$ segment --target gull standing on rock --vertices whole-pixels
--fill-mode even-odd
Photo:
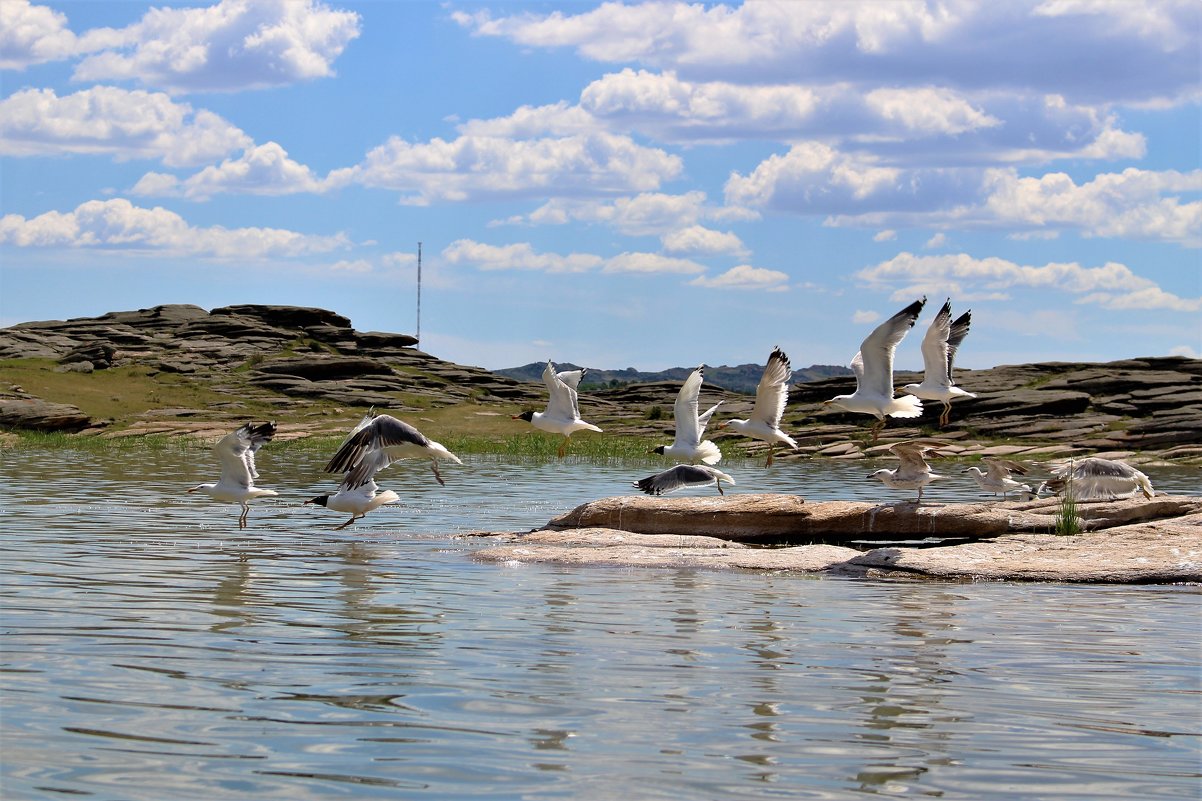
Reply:
[[[922,403],[912,395],[894,398],[893,365],[896,348],[916,321],[926,301],[924,296],[879,325],[862,343],[851,364],[857,383],[854,394],[838,396],[822,403],[856,413],[871,414],[879,420],[872,426],[872,440],[876,440],[888,417],[913,418],[921,415]]]
[[[898,442],[888,449],[900,459],[900,464],[895,470],[880,469],[866,477],[876,478],[892,489],[918,489],[916,504],[921,504],[923,488],[928,484],[945,476],[934,474],[925,460],[924,455],[940,456],[929,444],[913,442]]]
[[[965,397],[974,398],[975,394],[967,392],[954,384],[953,375],[953,360],[958,347],[968,333],[971,321],[971,311],[967,311],[953,322],[951,318],[951,306],[949,298],[937,314],[924,337],[921,347],[924,363],[924,377],[922,383],[905,385],[901,390],[924,400],[939,401],[943,404],[943,410],[939,418],[939,427],[948,425],[952,399]]]
[[[724,494],[721,485],[723,481],[734,486],[736,482],[731,476],[715,468],[705,465],[691,465],[681,464],[636,482],[632,485],[650,495],[661,495],[686,487],[700,487],[714,485],[720,494]]]
[[[728,428],[738,434],[767,442],[769,447],[766,466],[772,466],[775,444],[782,443],[793,449],[797,447],[796,442],[780,430],[781,419],[786,408],[792,371],[788,357],[779,347],[775,347],[770,355],[757,387],[755,404],[750,418],[745,420],[731,419],[720,424],[720,428]]]
[[[254,487],[254,481],[259,475],[255,466],[255,454],[262,445],[272,440],[276,432],[276,425],[273,421],[257,425],[248,423],[220,439],[213,449],[218,455],[221,463],[221,473],[218,482],[201,484],[191,488],[187,492],[202,491],[218,501],[239,503],[242,509],[239,519],[239,529],[246,528],[250,500],[260,497],[279,495],[276,491]]]
[[[1133,496],[1138,490],[1149,500],[1156,494],[1147,475],[1121,461],[1094,457],[1080,460],[1071,460],[1052,471],[1054,476],[1039,487],[1040,493],[1046,490],[1055,494],[1068,493],[1075,500],[1110,499]]]
[[[684,382],[674,403],[675,435],[673,443],[668,446],[658,446],[652,452],[692,463],[700,462],[711,465],[721,461],[721,452],[711,440],[702,440],[708,422],[722,402],[720,401],[704,413],[699,415],[699,394],[704,378],[704,364],[695,369]]]
[[[446,485],[438,470],[439,459],[461,464],[461,460],[439,443],[430,440],[413,426],[388,414],[377,414],[372,408],[348,435],[324,468],[325,472],[349,474],[343,484],[353,480],[352,489],[362,486],[364,481],[395,461],[406,458],[426,458],[430,460],[433,473],[440,485]]]
[[[1005,500],[1008,493],[1012,491],[1031,495],[1031,487],[1010,477],[1012,473],[1024,475],[1028,472],[1026,467],[1015,461],[990,457],[983,457],[982,461],[986,466],[985,472],[976,466],[967,468],[966,472],[973,476],[980,488],[995,495],[1000,492]]]
[[[548,404],[544,412],[527,411],[512,417],[530,422],[537,429],[551,433],[559,433],[565,438],[559,447],[557,455],[562,458],[565,454],[571,434],[582,429],[601,433],[601,428],[580,419],[577,388],[587,369],[557,372],[549,359],[541,377],[549,392]]]

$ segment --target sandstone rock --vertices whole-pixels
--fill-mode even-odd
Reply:
[[[90,418],[76,407],[65,404],[53,403],[34,398],[6,399],[0,399],[0,426],[48,431],[76,432],[86,428],[91,424]]]
[[[276,328],[302,329],[313,326],[332,326],[343,329],[351,329],[351,320],[334,312],[318,308],[276,305],[243,304],[216,308],[209,314],[214,317],[233,316],[257,320],[269,327]]]
[[[373,359],[359,357],[320,355],[278,358],[263,362],[254,369],[259,374],[296,376],[312,380],[341,380],[369,375],[393,375],[392,370],[387,366]]]

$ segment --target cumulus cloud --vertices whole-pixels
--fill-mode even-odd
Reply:
[[[191,226],[182,216],[161,207],[149,209],[135,206],[125,198],[88,201],[69,212],[51,211],[29,219],[17,214],[8,214],[0,219],[0,244],[22,247],[50,247],[97,248],[135,252],[220,258],[256,259],[274,257],[293,257],[332,251],[350,245],[345,235],[324,236],[310,235],[282,229],[249,227],[230,229],[219,226],[207,227]]]
[[[877,322],[881,316],[878,312],[870,310],[856,310],[852,317],[852,323],[858,325],[864,325]]]
[[[322,193],[349,183],[350,174],[348,170],[334,171],[324,179],[319,178],[306,166],[292,160],[281,146],[274,142],[248,148],[238,159],[227,159],[219,165],[207,167],[198,173],[183,180],[161,173],[147,173],[135,186],[132,191],[141,195],[179,196],[194,200],[204,200],[221,193],[276,195],[300,193]]]
[[[1137,274],[1121,263],[1110,262],[1098,267],[1086,267],[1076,263],[1050,263],[1040,266],[1022,265],[996,257],[978,259],[963,253],[944,255],[920,256],[904,252],[891,259],[858,271],[855,276],[870,289],[879,291],[893,289],[891,300],[905,300],[924,293],[933,297],[951,295],[967,299],[985,296],[995,299],[1007,299],[1009,290],[1018,287],[1057,291],[1076,296],[1076,303],[1093,304],[1116,310],[1145,309],[1190,312],[1202,311],[1202,298],[1183,298],[1163,290],[1154,282]]]
[[[885,229],[877,232],[873,237],[873,241],[878,242],[883,242],[895,240],[897,235],[895,230],[889,229]]]
[[[313,0],[223,0],[215,5],[201,8],[152,8],[138,22],[121,29],[102,28],[89,31],[82,38],[83,48],[100,51],[83,59],[75,68],[74,79],[81,81],[133,80],[173,92],[231,91],[278,86],[333,75],[333,63],[360,32],[360,17],[354,12],[333,9]]]
[[[945,233],[940,232],[935,234],[925,243],[924,248],[929,249],[935,249],[943,247],[947,244],[948,239]]]
[[[573,253],[566,256],[552,253],[537,253],[530,243],[516,243],[498,246],[477,242],[469,239],[461,239],[454,242],[442,251],[442,256],[448,263],[469,265],[485,271],[516,270],[538,271],[552,273],[573,273],[591,270],[601,265],[603,261],[600,257],[590,254]]]
[[[694,225],[667,233],[661,238],[666,252],[674,254],[703,255],[732,254],[742,254],[746,252],[746,248],[738,236],[729,232],[720,232],[698,225]]]
[[[67,27],[67,19],[65,15],[46,6],[34,5],[26,0],[4,0],[0,5],[0,69],[19,70],[37,64],[69,57],[76,51],[77,45],[76,35]]]
[[[390,189],[405,193],[404,201],[412,204],[508,197],[544,196],[549,193],[568,196],[592,196],[650,190],[680,173],[683,164],[679,157],[654,148],[640,146],[629,137],[599,132],[578,135],[521,140],[496,137],[462,136],[450,142],[437,138],[425,143],[410,143],[396,136],[369,152],[363,163],[353,169],[353,179],[365,186]]]
[[[775,291],[785,291],[788,287],[789,276],[782,272],[743,264],[735,267],[715,277],[700,276],[687,283],[697,286],[715,289],[729,289]]]
[[[64,153],[105,154],[120,160],[137,159],[157,159],[170,166],[186,166],[204,163],[250,145],[251,140],[244,132],[212,112],[193,109],[190,104],[174,102],[167,94],[105,86],[98,86],[60,97],[51,89],[28,89],[19,91],[0,101],[0,153],[12,156],[60,155]]]
[[[603,273],[625,273],[648,274],[666,273],[675,274],[695,274],[704,272],[705,268],[696,262],[686,259],[670,257],[659,254],[643,252],[626,252],[606,260]]]
[[[637,236],[646,235],[663,235],[676,230],[693,226],[704,220],[723,221],[751,220],[759,217],[758,213],[744,208],[715,206],[708,203],[706,194],[698,189],[678,195],[651,192],[609,200],[562,198],[552,199],[528,215],[515,217],[506,222],[518,224],[559,225],[574,222],[597,223],[609,225],[624,234]]]

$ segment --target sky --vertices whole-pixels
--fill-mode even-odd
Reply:
[[[212,308],[243,303],[318,306],[346,315],[358,330],[418,332],[417,249],[421,242],[420,348],[442,359],[495,369],[546,360],[610,369],[759,363],[779,344],[797,365],[848,364],[870,329],[920,296],[931,301],[896,356],[898,369],[921,368],[920,335],[945,298],[974,316],[956,363],[969,368],[1042,361],[1106,361],[1141,356],[1202,355],[1202,2],[1075,0],[690,3],[330,2],[264,0],[166,4],[0,0],[0,326],[185,302]]]

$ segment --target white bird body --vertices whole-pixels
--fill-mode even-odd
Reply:
[[[922,414],[922,402],[912,394],[894,398],[893,365],[896,348],[917,319],[926,301],[924,296],[879,325],[862,343],[860,349],[852,359],[851,366],[856,378],[857,386],[854,394],[837,396],[823,403],[855,413],[871,414],[879,420],[873,428],[874,441],[884,424],[886,417],[913,418]]]
[[[1156,495],[1147,475],[1123,462],[1095,457],[1089,458],[1067,462],[1053,471],[1054,476],[1039,487],[1040,492],[1047,490],[1057,494],[1067,492],[1076,500],[1113,499],[1134,496],[1138,491],[1150,500]]]
[[[719,494],[724,494],[721,485],[721,481],[733,485],[737,483],[731,476],[713,467],[706,465],[681,464],[633,483],[633,485],[649,495],[660,495],[672,492],[685,487],[701,487],[713,485],[718,489]]]
[[[968,311],[952,322],[950,300],[947,300],[930,325],[921,345],[924,362],[924,377],[921,383],[904,385],[903,391],[924,400],[939,401],[944,405],[939,420],[940,427],[948,424],[952,400],[959,398],[975,398],[975,394],[967,392],[954,384],[953,373],[953,364],[956,351],[968,333],[971,321],[971,311]]]
[[[757,387],[755,404],[751,415],[747,420],[733,419],[720,424],[722,428],[728,428],[737,434],[767,442],[769,446],[767,465],[772,465],[775,444],[782,444],[796,450],[796,441],[781,430],[780,425],[787,402],[792,371],[788,358],[778,346],[771,352]]]
[[[239,529],[246,527],[250,501],[256,498],[279,495],[276,491],[254,486],[254,480],[259,476],[255,463],[255,454],[260,447],[274,437],[276,425],[273,421],[256,426],[248,423],[227,435],[217,442],[213,449],[218,454],[221,464],[221,473],[218,482],[201,484],[191,488],[188,492],[201,491],[218,501],[238,503],[242,509],[239,519]]]
[[[698,414],[700,389],[704,379],[704,364],[695,369],[684,381],[674,404],[675,436],[672,445],[657,447],[654,452],[690,463],[716,464],[721,458],[721,452],[711,440],[701,440],[711,417],[720,405],[721,401],[702,414]]]
[[[931,446],[920,443],[902,442],[895,444],[888,449],[900,459],[900,465],[893,470],[879,469],[867,477],[876,478],[892,489],[918,489],[917,503],[921,503],[923,488],[931,482],[945,477],[934,473],[923,457],[928,454],[937,455]]]
[[[1001,492],[1005,501],[1007,495],[1012,492],[1031,494],[1031,487],[1011,477],[1011,473],[1026,474],[1027,470],[1024,466],[1014,461],[989,457],[985,457],[981,461],[987,466],[984,472],[979,467],[970,467],[965,471],[973,476],[980,488],[984,491],[996,494]]]
[[[559,447],[558,456],[563,457],[571,434],[583,430],[602,432],[600,428],[581,419],[579,411],[577,387],[587,369],[567,371],[557,373],[552,362],[548,361],[542,376],[549,393],[548,403],[545,412],[536,412],[528,411],[513,418],[527,420],[537,429],[551,433],[560,434],[565,438]]]

